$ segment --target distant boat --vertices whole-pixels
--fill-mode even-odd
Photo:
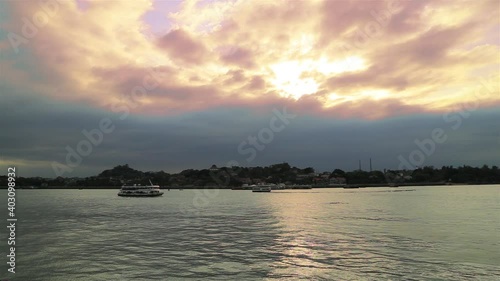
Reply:
[[[264,185],[256,185],[252,186],[252,192],[271,192],[272,188],[275,185],[262,184]]]
[[[346,184],[340,183],[331,183],[326,186],[328,187],[339,188],[343,187],[342,188],[346,186]]]
[[[288,186],[288,188],[293,189],[312,189],[312,185],[302,184],[298,184],[300,185],[294,184],[296,185],[292,185]]]
[[[282,183],[278,184],[277,185],[275,184],[271,185],[271,189],[274,190],[282,190],[286,189],[286,185]]]
[[[118,194],[118,196],[127,197],[155,197],[163,195],[163,191],[160,191],[160,186],[158,185],[153,185],[150,180],[150,185],[144,185],[144,186],[139,184],[129,185],[123,185],[120,190]]]

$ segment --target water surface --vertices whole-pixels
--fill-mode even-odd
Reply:
[[[12,280],[41,280],[60,281],[83,280],[368,280],[500,280],[500,186],[443,186],[437,187],[366,188],[353,190],[337,189],[289,190],[260,193],[237,191],[172,190],[157,198],[124,198],[116,196],[118,190],[17,190],[17,262],[15,275],[8,273],[6,264],[7,234],[3,232],[1,246],[4,266],[0,276]],[[1,192],[0,200],[5,206],[0,213],[2,217],[7,218],[6,190]]]

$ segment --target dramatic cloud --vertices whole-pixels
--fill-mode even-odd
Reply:
[[[79,0],[75,1],[50,0],[46,1],[0,1],[0,95],[3,103],[14,100],[25,107],[32,100],[42,100],[47,110],[42,114],[35,105],[40,120],[64,119],[81,130],[80,124],[87,114],[94,117],[105,114],[153,120],[178,120],[170,129],[179,131],[187,121],[175,118],[222,110],[229,113],[211,120],[219,123],[221,118],[240,120],[237,116],[242,111],[252,120],[277,108],[286,108],[304,118],[326,122],[358,120],[362,122],[378,122],[407,117],[437,116],[466,107],[476,112],[498,109],[500,105],[500,12],[498,0],[484,1],[376,0],[372,1],[330,0],[293,1],[203,0],[167,1],[156,0],[112,1]],[[46,156],[35,157],[56,144],[44,145],[24,144],[40,148],[30,156],[15,158],[36,165]],[[51,114],[51,102],[75,109],[63,117]],[[57,145],[71,141],[62,131],[57,131]],[[23,148],[12,143],[11,158]],[[15,113],[11,118],[19,119]]]
[[[182,62],[189,63],[203,63],[204,58],[207,52],[203,45],[199,42],[197,42],[187,33],[181,29],[171,31],[160,39],[159,44],[160,47],[166,49],[169,55],[173,59],[179,59],[182,64]]]
[[[246,141],[248,150],[248,137],[257,137],[261,130],[268,127],[273,115],[272,111],[256,114],[247,109],[239,108],[228,109],[218,108],[213,111],[203,111],[170,117],[131,116],[121,121],[120,115],[85,107],[77,107],[43,98],[37,98],[29,100],[15,97],[2,101],[0,108],[0,125],[3,129],[0,135],[0,168],[6,171],[8,166],[16,165],[21,176],[35,176],[56,177],[52,166],[54,162],[65,163],[68,146],[75,149],[79,142],[87,139],[81,132],[96,129],[101,119],[110,117],[116,129],[110,134],[105,134],[102,144],[94,147],[92,153],[84,159],[78,167],[63,176],[88,176],[117,165],[127,163],[135,168],[143,170],[175,172],[190,168],[204,169],[214,164],[220,166],[237,163],[243,166],[268,165],[283,162],[302,167],[312,166],[321,171],[330,171],[336,168],[351,170],[358,168],[358,159],[362,160],[364,170],[368,168],[368,159],[372,158],[375,169],[396,169],[400,163],[397,156],[401,155],[407,159],[412,151],[419,149],[415,142],[430,138],[434,128],[442,128],[448,137],[444,144],[437,144],[435,153],[425,159],[424,165],[499,165],[500,148],[500,113],[496,110],[471,112],[463,118],[458,118],[467,112],[453,112],[447,122],[442,115],[403,117],[374,121],[352,120],[332,120],[297,115],[282,131],[275,133],[273,140],[270,144],[259,143],[266,147],[262,150],[256,150],[255,158],[249,158],[251,154],[239,152],[239,146]],[[457,120],[462,122],[459,128],[454,130]]]
[[[6,54],[0,62],[7,73],[1,78],[12,87],[23,87],[37,94],[73,102],[83,102],[103,108],[121,99],[155,69],[169,69],[173,71],[156,73],[157,88],[147,90],[135,112],[165,114],[213,108],[222,104],[238,104],[251,108],[279,100],[307,113],[341,117],[377,118],[414,113],[415,108],[421,113],[448,110],[462,102],[478,99],[472,94],[480,78],[498,77],[499,53],[498,31],[500,14],[497,1],[465,1],[458,3],[442,1],[381,0],[377,1],[189,1],[165,5],[150,1],[53,1],[46,2],[10,1],[2,4],[10,13],[3,17],[2,32],[9,34],[1,42],[1,51]],[[125,82],[121,79],[103,79],[100,73],[115,72],[122,68],[139,70]],[[322,105],[314,112],[308,111],[310,101],[301,100],[306,94]],[[498,102],[498,87],[482,103]],[[371,109],[378,114],[366,114],[364,110],[368,98]],[[408,110],[390,111],[395,103]],[[23,64],[17,63],[19,56],[28,57]],[[238,77],[226,77],[236,72]]]

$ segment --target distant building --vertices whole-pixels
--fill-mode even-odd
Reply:
[[[343,177],[332,177],[331,179],[330,177],[329,183],[332,184],[344,184],[346,183],[346,179]]]
[[[253,181],[249,178],[238,178],[239,181],[246,184],[251,184],[252,182]]]
[[[314,177],[314,175],[306,174],[299,174],[295,177],[299,180],[301,179],[305,179],[309,178]]]
[[[327,180],[329,179],[330,175],[330,173],[326,172],[323,173],[319,175],[320,177],[321,178]]]

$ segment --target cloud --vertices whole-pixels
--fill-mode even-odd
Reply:
[[[252,53],[248,50],[243,48],[237,47],[223,47],[222,49],[221,60],[226,63],[231,64],[232,64],[246,68],[251,68],[254,66]]]
[[[498,132],[498,110],[474,111],[455,132],[452,128],[453,123],[446,122],[440,114],[426,116],[417,114],[403,117],[373,120],[367,120],[350,118],[343,120],[325,118],[321,116],[297,115],[283,131],[275,134],[273,141],[257,154],[256,159],[248,163],[247,155],[238,154],[238,146],[250,136],[257,136],[260,130],[268,126],[273,114],[271,110],[264,110],[258,114],[249,109],[233,107],[179,114],[175,116],[158,116],[136,115],[124,120],[119,120],[119,115],[88,107],[76,107],[63,102],[54,102],[46,98],[24,99],[22,92],[16,97],[9,98],[0,105],[0,124],[3,129],[0,138],[1,168],[16,164],[22,176],[55,176],[51,166],[52,161],[64,163],[66,155],[66,146],[75,147],[84,137],[81,131],[95,129],[101,118],[110,118],[116,127],[113,133],[105,135],[102,143],[94,148],[92,153],[84,159],[81,166],[64,176],[88,176],[117,165],[127,163],[136,169],[173,172],[191,168],[206,168],[213,164],[223,166],[233,159],[243,166],[267,165],[285,161],[300,167],[312,166],[321,171],[330,171],[336,168],[352,170],[357,168],[358,159],[362,159],[366,168],[368,158],[372,158],[376,169],[396,168],[398,164],[397,156],[401,154],[406,156],[416,148],[415,139],[422,140],[429,137],[434,128],[442,128],[449,137],[445,144],[436,148],[436,153],[427,159],[426,165],[499,165]],[[366,114],[375,114],[367,103]],[[387,110],[398,110],[398,104],[394,104]],[[296,114],[293,108],[287,108],[288,113]],[[8,108],[18,108],[14,112]]]
[[[370,1],[362,4],[355,1],[286,1],[264,2],[242,1],[186,1],[179,5],[160,5],[147,0],[137,1],[88,1],[85,6],[69,1],[58,1],[56,10],[28,41],[20,46],[22,53],[15,55],[12,49],[4,50],[10,43],[7,38],[0,42],[4,55],[0,60],[6,74],[2,78],[3,82],[47,97],[104,108],[120,100],[154,70],[162,70],[157,73],[158,83],[132,112],[138,113],[173,114],[208,109],[221,105],[242,105],[256,110],[266,102],[290,105],[298,109],[316,107],[316,111],[304,111],[310,114],[327,114],[331,117],[356,116],[361,118],[384,117],[451,109],[465,100],[473,100],[470,89],[475,87],[477,78],[498,75],[499,51],[498,37],[492,31],[500,25],[496,0],[479,3],[468,1],[458,5],[443,1]],[[23,24],[45,10],[39,4],[26,1],[11,1],[5,5],[10,12],[0,25],[3,31],[22,35]],[[371,93],[377,93],[370,102],[372,109],[383,112],[399,103],[401,109],[382,114],[366,114],[364,99]],[[175,9],[164,11],[166,20],[144,22],[144,14],[163,8]],[[168,30],[160,35],[149,34],[148,30],[162,30],[162,26],[148,27],[147,24],[165,24]],[[489,96],[488,103],[497,103],[499,96]],[[464,89],[450,94],[455,86]]]
[[[180,60],[187,63],[202,63],[207,51],[203,45],[195,40],[185,31],[181,29],[169,31],[166,35],[159,39],[158,45],[162,48],[166,50],[171,58],[175,60]]]
[[[246,87],[250,90],[261,90],[265,89],[265,81],[262,77],[258,76],[254,76]]]

